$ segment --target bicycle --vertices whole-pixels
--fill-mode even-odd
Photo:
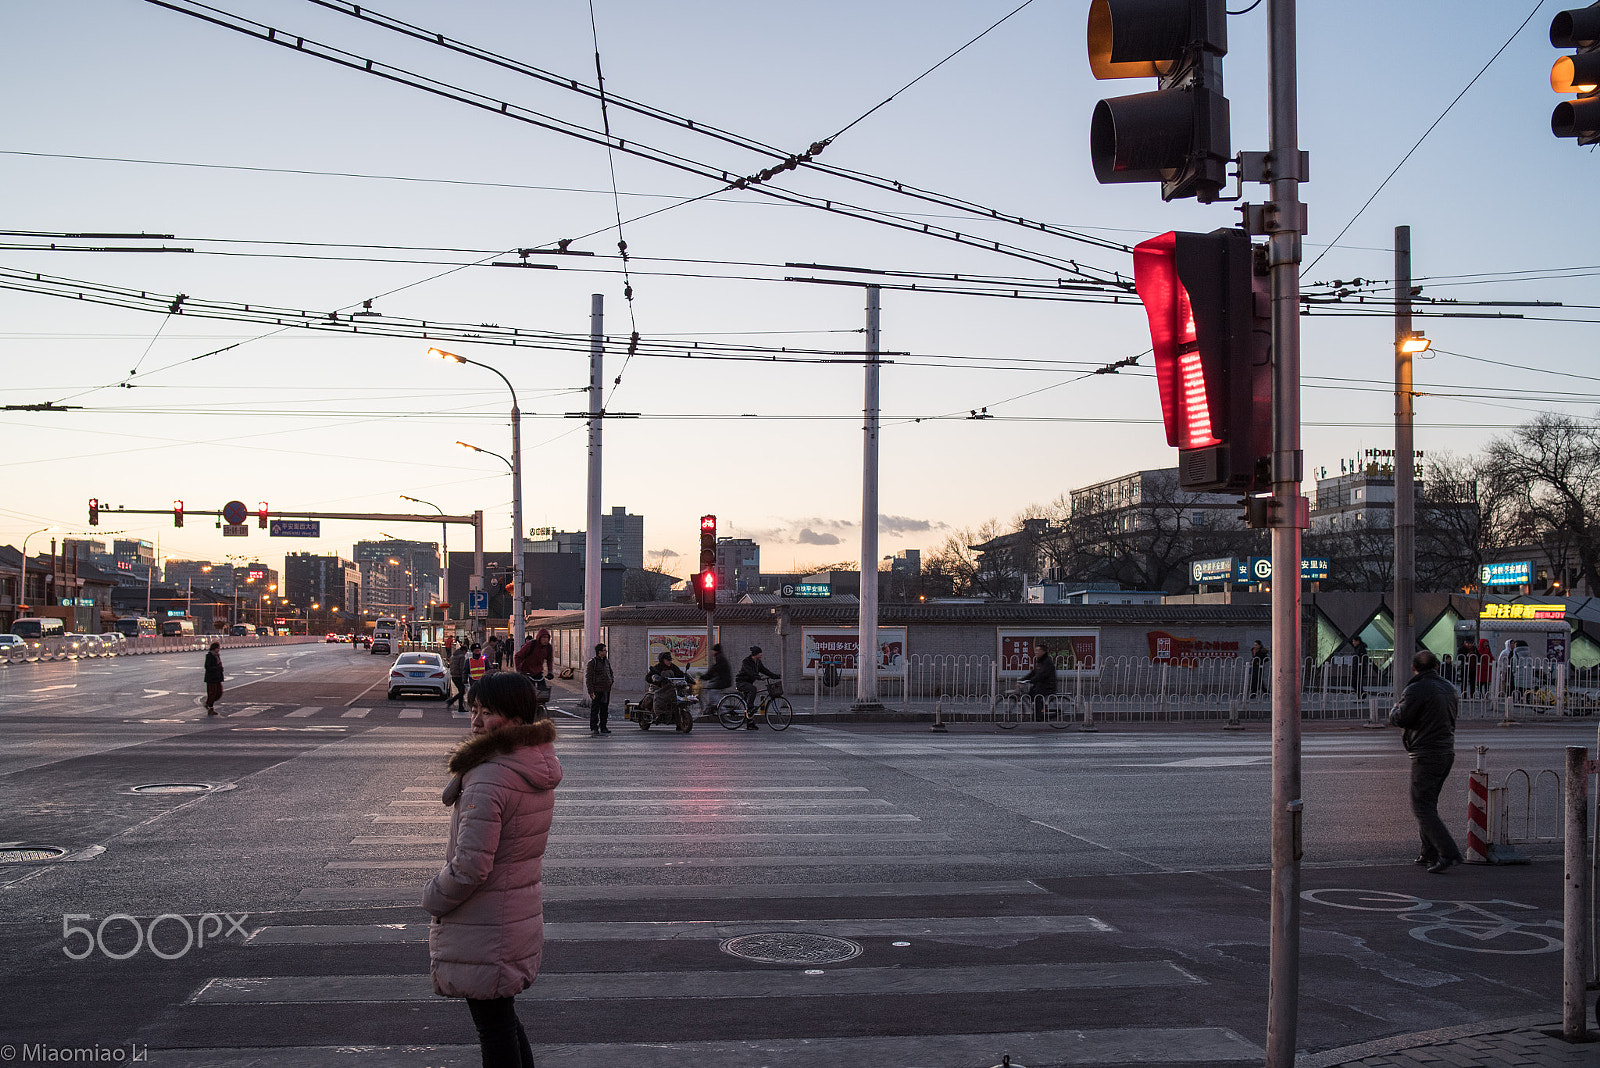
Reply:
[[[767,680],[765,687],[758,691],[755,707],[752,711],[738,693],[726,694],[717,705],[718,716],[723,727],[730,730],[740,729],[760,714],[772,730],[779,731],[786,730],[794,718],[792,705],[782,693],[781,679]]]
[[[1026,686],[1021,685],[1002,694],[994,709],[994,722],[1000,729],[1013,729],[1020,723],[1034,720],[1036,713],[1034,702],[1035,697]],[[1064,729],[1069,726],[1070,716],[1061,706],[1061,695],[1053,694],[1044,696],[1043,720],[1054,729]]]

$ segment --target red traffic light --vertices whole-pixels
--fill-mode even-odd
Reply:
[[[1180,449],[1180,485],[1187,490],[1249,489],[1255,483],[1257,460],[1270,452],[1270,330],[1265,277],[1256,277],[1252,247],[1244,231],[1223,229],[1208,234],[1168,233],[1139,244],[1134,250],[1135,284],[1148,316],[1167,443]]]
[[[703,570],[695,576],[693,581],[695,601],[698,606],[707,611],[713,611],[716,606],[717,576],[715,570]]]
[[[700,520],[700,527],[703,532],[708,532],[715,533],[717,524],[717,519],[715,515],[703,515]]]
[[[269,524],[269,511],[268,502],[259,502],[258,509],[258,525],[259,529],[267,529]]]
[[[92,498],[88,500],[89,520],[89,525],[94,526],[98,526],[99,508],[99,503],[97,498]]]
[[[184,502],[176,499],[173,503],[174,522],[174,526],[180,528],[184,525]]]

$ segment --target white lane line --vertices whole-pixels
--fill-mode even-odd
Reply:
[[[917,897],[1046,895],[1050,893],[1031,881],[958,882],[786,883],[781,886],[720,882],[713,884],[660,884],[653,882],[643,885],[597,884],[544,884],[544,899],[547,904],[555,902],[614,900],[726,900],[835,898],[840,897]],[[420,894],[414,881],[401,886],[370,888],[344,887],[307,887],[298,892],[297,900],[320,903],[352,902],[414,904]],[[447,840],[441,836],[435,841],[441,845]]]

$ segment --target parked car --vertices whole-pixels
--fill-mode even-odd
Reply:
[[[330,632],[326,634],[324,641],[326,643],[337,643],[343,640],[337,633]]]
[[[0,634],[0,659],[7,659],[24,660],[37,654],[30,651],[30,643],[25,639],[14,634]]]
[[[442,699],[449,698],[451,686],[446,665],[440,654],[425,652],[402,653],[392,665],[388,683],[387,698],[393,700],[404,692],[418,692],[438,695]]]

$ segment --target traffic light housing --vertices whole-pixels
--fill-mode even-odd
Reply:
[[[1098,101],[1094,109],[1090,131],[1091,160],[1097,180],[1102,184],[1160,182],[1164,200],[1192,198],[1208,203],[1217,199],[1226,182],[1226,165],[1231,157],[1229,104],[1223,93],[1221,57],[1227,52],[1225,0],[1091,0],[1086,37],[1091,70],[1097,79],[1153,77],[1159,81],[1156,91]]]
[[[1600,0],[1588,7],[1563,11],[1554,16],[1550,29],[1550,42],[1556,48],[1576,48],[1575,55],[1558,57],[1551,69],[1551,87],[1558,94],[1575,94],[1575,99],[1558,104],[1552,113],[1551,128],[1555,137],[1575,137],[1580,145],[1600,144]]]
[[[259,529],[267,529],[269,525],[269,511],[268,502],[258,502],[258,525]]]
[[[1259,469],[1271,448],[1270,292],[1265,271],[1257,268],[1255,251],[1243,230],[1221,229],[1208,234],[1170,232],[1140,243],[1134,250],[1135,284],[1149,320],[1157,380],[1168,443],[1179,448],[1179,486],[1187,491],[1247,490],[1269,481]]]
[[[176,499],[173,503],[174,525],[177,529],[183,527],[184,523],[184,502]]]
[[[716,606],[717,574],[713,568],[699,572],[694,578],[695,603],[702,609],[709,612],[714,610]]]
[[[97,498],[92,498],[88,500],[89,522],[89,526],[97,526],[99,521],[99,502]]]
[[[703,515],[700,520],[700,570],[714,569],[716,562],[716,557],[717,521],[715,515]]]

